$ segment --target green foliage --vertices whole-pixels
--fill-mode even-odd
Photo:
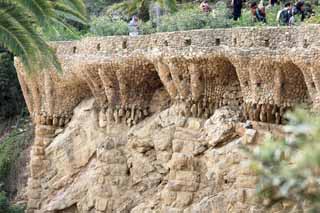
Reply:
[[[22,125],[11,132],[7,136],[0,140],[0,213],[24,213],[24,208],[20,206],[11,206],[4,190],[7,190],[7,182],[11,180],[9,180],[9,174],[11,169],[14,168],[14,163],[19,157],[21,152],[29,145],[31,141],[29,136],[31,128],[29,125],[29,121],[21,118]]]
[[[233,21],[232,26],[235,27],[239,27],[258,26],[278,26],[278,23],[276,19],[278,11],[282,8],[279,6],[274,6],[272,7],[267,7],[266,10],[267,17],[266,15],[267,21],[267,23],[259,22],[254,22],[252,16],[251,11],[248,9],[242,11],[242,15],[238,21]]]
[[[105,8],[110,4],[111,4],[112,1],[108,2],[110,1],[102,0],[85,0],[86,6],[89,14],[93,16],[97,16],[101,14],[104,9]]]
[[[274,138],[270,136],[263,144],[255,149],[252,157],[253,159],[252,166],[259,176],[259,181],[257,187],[258,195],[269,201],[269,207],[282,201],[288,201],[297,205],[297,208],[302,208],[305,201],[309,210],[316,212],[320,209],[320,145],[319,141],[320,135],[320,117],[302,110],[297,110],[296,112],[288,115],[290,123],[285,127],[285,131],[290,135],[283,140]]]
[[[139,23],[140,29],[141,34],[145,34],[143,35],[154,33],[156,32],[156,29],[154,25],[151,21],[147,21],[149,22],[141,22]]]
[[[60,41],[73,40],[80,39],[83,34],[84,36],[85,32],[79,31],[73,27],[71,26],[67,28],[58,25],[53,28],[50,28],[44,31],[43,34],[44,38],[49,41]]]
[[[258,27],[271,26],[278,26],[278,23],[276,19],[278,11],[283,7],[278,5],[271,7],[270,6],[266,7],[267,19],[267,23],[258,22],[254,22],[250,10],[246,8],[242,10],[242,15],[238,21],[231,20],[230,11],[224,2],[219,2],[215,4],[212,12],[207,14],[202,12],[197,5],[189,3],[179,5],[179,10],[175,13],[170,13],[160,17],[160,22],[158,26],[156,26],[154,18],[146,22],[139,22],[140,34],[148,34],[158,32],[164,32],[181,31],[199,29],[230,28],[228,27],[243,27],[254,26]],[[116,4],[111,7],[109,11],[110,16],[105,16],[94,18],[91,24],[90,33],[89,35],[98,35],[96,36],[105,35],[128,35],[128,30],[127,23],[130,16],[125,16],[126,12],[119,10],[120,8],[129,7],[128,2],[121,2],[123,3]],[[117,17],[123,17],[123,20],[118,19],[114,20],[111,19],[112,11],[116,11]],[[317,23],[318,15],[308,20],[307,23]],[[295,26],[301,24],[299,15],[296,18]],[[320,14],[320,7],[316,9],[316,14]]]
[[[320,7],[319,6],[314,9],[315,15],[310,17],[307,21],[306,19],[306,23],[311,24],[320,24]]]
[[[6,196],[5,192],[1,191],[0,192],[0,213],[22,213],[24,212],[24,208],[20,206],[11,206],[7,197]]]
[[[0,3],[0,44],[11,51],[15,56],[19,56],[27,71],[33,71],[42,70],[50,65],[54,65],[57,69],[61,70],[57,59],[52,49],[47,44],[39,33],[39,29],[46,30],[59,25],[68,28],[67,20],[73,20],[85,24],[87,23],[85,4],[80,0],[59,0],[55,1],[47,0],[2,0]]]
[[[121,19],[113,20],[110,17],[106,16],[102,16],[98,17],[94,17],[92,22],[90,26],[90,30],[88,35],[93,36],[107,36],[124,35],[128,35],[129,33],[128,23]],[[156,30],[151,21],[145,22],[139,21],[139,26],[140,34],[150,34],[156,32]]]
[[[169,14],[161,17],[160,21],[160,25],[156,28],[154,23],[150,21],[146,22],[139,22],[140,34],[148,34],[156,32],[162,32],[179,31],[196,29],[211,28],[216,28],[231,27],[231,21],[226,16],[226,7],[223,3],[217,5],[217,9],[215,13],[206,14],[202,12],[196,7],[189,7],[174,14]],[[107,16],[103,16],[99,17],[95,17],[91,23],[90,28],[90,35],[100,36],[123,35],[128,35],[129,32],[128,27],[128,23],[120,19],[114,20]]]
[[[21,90],[19,84],[15,68],[13,62],[13,56],[9,53],[4,50],[0,50],[0,106],[0,121],[19,114],[24,106],[24,101]]]
[[[178,12],[172,15],[162,16],[160,25],[157,30],[161,32],[179,31],[188,30],[199,29],[218,28],[222,28],[231,27],[231,21],[226,16],[226,7],[224,4],[220,4],[215,11],[215,12],[207,14],[200,11],[198,7],[193,8],[189,8],[185,10],[178,11]]]
[[[169,13],[173,13],[177,11],[177,5],[176,0],[127,0],[122,2],[121,2],[112,6],[109,11],[109,15],[112,11],[120,11],[120,13],[125,14],[126,17],[130,17],[135,14],[138,15],[139,18],[144,21],[148,21],[150,18],[150,14],[149,12],[150,6],[157,4],[158,5],[164,10],[168,11]]]
[[[128,35],[129,31],[128,27],[128,23],[120,19],[116,20],[112,20],[110,17],[106,16],[100,16],[102,17],[97,17],[93,18],[90,28],[90,34],[92,35],[99,36],[103,36],[122,35]]]
[[[92,16],[101,16],[105,15],[106,12],[109,7],[121,2],[123,1],[121,0],[85,0],[86,7],[89,15]]]
[[[306,23],[311,24],[320,24],[320,13],[319,15],[313,16],[309,18],[306,22]]]
[[[6,179],[14,162],[19,156],[21,151],[23,150],[26,145],[27,141],[24,140],[24,134],[25,130],[19,129],[15,129],[15,130],[11,132],[8,136],[3,139],[0,144],[0,183],[2,183],[6,182]]]

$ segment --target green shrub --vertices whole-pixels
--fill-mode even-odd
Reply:
[[[161,21],[160,25],[157,30],[160,32],[179,31],[198,29],[211,28],[221,28],[230,27],[231,25],[230,19],[227,18],[227,9],[224,3],[219,3],[216,8],[214,12],[207,14],[200,11],[198,7],[190,8],[184,9],[186,10],[181,10],[174,14],[161,17]]]
[[[306,22],[308,24],[320,24],[320,13],[319,15],[313,16],[309,18]]]
[[[17,130],[16,130],[12,132],[0,143],[0,183],[6,181],[6,178],[8,174],[15,159],[17,159],[23,147],[21,143],[25,142],[22,140],[18,140],[21,135],[21,133]]]
[[[140,28],[139,29],[141,34],[145,35],[147,34],[151,34],[156,32],[156,29],[154,25],[153,27],[153,23],[150,21],[146,22],[140,22],[139,24]]]
[[[128,35],[129,31],[128,27],[128,23],[120,19],[116,20],[112,20],[110,17],[106,16],[103,16],[99,17],[94,17],[91,23],[90,28],[90,33],[91,35],[100,36],[104,36],[123,35]]]
[[[242,9],[242,15],[238,21],[233,21],[230,15],[230,9],[228,9],[225,3],[220,1],[215,4],[212,12],[208,14],[204,13],[199,9],[199,5],[189,3],[180,5],[178,13],[168,14],[160,17],[160,24],[156,27],[152,21],[144,22],[139,22],[140,30],[140,34],[149,34],[157,32],[164,32],[181,31],[199,29],[230,28],[228,27],[268,26],[277,26],[278,24],[276,19],[278,11],[282,8],[282,6],[266,7],[267,19],[267,23],[253,22],[250,9],[246,8]],[[89,35],[101,36],[124,35],[129,35],[128,23],[121,19],[113,20],[108,16],[102,16],[100,17],[94,17],[91,23]],[[318,23],[320,19],[316,16],[306,23]],[[299,17],[297,17],[295,25],[300,25]],[[319,8],[315,11],[319,10]]]
[[[11,131],[10,134],[3,138],[0,142],[0,184],[2,183],[6,183],[8,175],[10,171],[14,165],[14,163],[19,157],[22,151],[28,147],[32,142],[33,133],[32,128],[29,124],[30,121],[26,120],[23,119],[25,118],[20,118],[20,126]]]
[[[306,19],[306,23],[309,24],[320,24],[320,6],[314,8],[315,15],[310,17],[307,21]]]
[[[232,24],[233,27],[239,27],[258,26],[277,26],[278,24],[277,20],[276,19],[278,11],[282,8],[279,6],[274,6],[272,7],[266,7],[266,13],[267,23],[259,22],[255,22],[253,21],[251,11],[248,9],[246,9],[242,10],[242,15],[238,21],[233,21]]]
[[[266,200],[268,205],[271,206],[284,201],[295,205],[300,210],[304,208],[317,213],[320,208],[320,145],[319,141],[320,135],[320,117],[302,110],[298,110],[293,114],[289,114],[288,118],[290,122],[285,128],[288,135],[285,139],[276,139],[270,136],[263,144],[255,149],[253,153],[253,159],[252,166],[259,176],[259,181],[257,187],[257,194]]]
[[[24,208],[20,206],[11,206],[8,199],[3,191],[0,191],[0,213],[22,213],[24,212]]]
[[[46,40],[51,41],[60,41],[73,40],[80,39],[81,35],[85,34],[73,28],[68,28],[61,26],[57,26],[53,28],[49,28],[43,32],[43,36],[44,36]]]
[[[25,105],[24,104],[24,99],[20,87],[16,71],[14,66],[14,62],[13,55],[9,53],[4,49],[0,49],[0,104],[0,135],[1,133],[1,124],[3,119],[7,119],[15,116],[19,114]]]

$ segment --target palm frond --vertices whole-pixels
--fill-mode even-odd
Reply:
[[[58,0],[53,2],[50,0],[0,0],[0,44],[11,51],[14,55],[19,57],[24,65],[27,72],[34,72],[43,70],[48,67],[55,67],[57,71],[61,71],[61,67],[53,50],[40,35],[36,28],[43,28],[54,23],[61,25],[67,30],[71,30],[66,23],[67,20],[73,20],[85,24],[87,20],[84,4],[82,0]]]
[[[77,11],[81,14],[86,17],[87,15],[86,7],[84,1],[82,0],[58,0],[57,2],[67,5]]]
[[[115,11],[121,10],[126,12],[127,14],[128,10],[128,9],[130,5],[131,4],[127,1],[123,1],[125,2],[116,3],[109,7],[107,11],[107,15],[108,13],[109,15],[113,13]]]
[[[71,27],[71,26],[65,23],[63,19],[64,18],[58,17],[51,19],[52,25],[53,25],[52,30],[53,30],[58,34],[59,34],[59,30],[58,32],[57,28],[62,27],[64,29],[75,38],[78,38],[78,36]]]
[[[51,6],[50,1],[46,0],[10,0],[20,5],[22,7],[27,9],[29,13],[31,13],[32,16],[38,20],[41,25],[45,25],[49,17],[53,16],[54,14]]]
[[[55,11],[55,15],[56,13],[58,16],[66,18],[86,25],[88,20],[87,21],[87,17],[80,13],[79,11],[75,10],[67,5],[60,2],[55,2],[53,7]]]
[[[34,51],[34,46],[29,35],[28,31],[26,31],[24,27],[21,26],[17,20],[23,22],[21,15],[21,10],[16,8],[14,5],[7,5],[1,4],[0,13],[0,38],[2,45],[10,50],[14,55],[19,56],[26,67],[27,70],[31,70],[33,60],[36,60],[36,55]],[[29,24],[31,23],[26,23]]]

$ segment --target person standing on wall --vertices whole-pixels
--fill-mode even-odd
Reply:
[[[129,35],[132,36],[138,36],[139,34],[139,28],[138,21],[138,17],[134,15],[128,25],[129,29]]]
[[[232,0],[232,4],[231,2],[233,9],[233,18],[235,21],[239,19],[241,17],[242,1],[243,0]]]

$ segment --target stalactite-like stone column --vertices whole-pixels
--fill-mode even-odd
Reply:
[[[45,150],[46,147],[50,144],[54,137],[56,128],[52,125],[41,125],[40,123],[36,123],[35,132],[35,137],[34,142],[31,149],[31,158],[30,167],[31,175],[28,181],[28,187],[27,191],[29,200],[27,206],[28,212],[33,213],[40,209],[41,201],[41,193],[45,190],[42,185],[43,181],[42,178],[44,177],[46,169]]]
[[[201,65],[206,63],[206,61],[200,60],[198,61],[191,61],[188,67],[190,74],[191,87],[192,99],[196,101],[199,101],[200,99],[204,94],[205,86],[203,82],[203,74],[201,69]]]
[[[186,62],[187,62],[185,58],[182,56],[178,56],[176,57],[169,58],[171,57],[169,57],[164,60],[169,68],[173,80],[175,84],[178,91],[179,96],[178,98],[185,100],[187,99],[190,93],[190,79]]]
[[[169,69],[168,65],[159,60],[155,61],[155,66],[159,76],[165,87],[171,98],[174,99],[177,97],[177,89],[172,78],[172,76]]]

